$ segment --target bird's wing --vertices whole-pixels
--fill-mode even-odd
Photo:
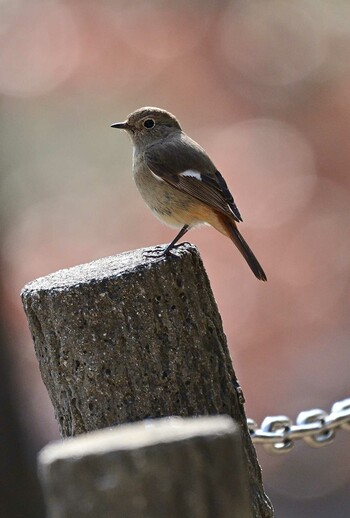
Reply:
[[[179,190],[192,196],[204,203],[221,212],[234,218],[238,222],[243,220],[224,179],[205,152],[200,146],[185,135],[181,134],[178,139],[164,139],[164,141],[147,147],[144,153],[144,158],[147,165],[153,174],[160,178]]]

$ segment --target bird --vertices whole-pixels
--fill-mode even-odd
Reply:
[[[221,233],[231,239],[244,258],[257,279],[267,281],[266,274],[237,227],[243,220],[225,180],[203,148],[183,131],[177,118],[166,110],[154,107],[142,107],[131,113],[124,122],[113,123],[110,127],[126,131],[133,143],[133,174],[136,185],[144,200],[158,219],[167,224],[180,230],[171,243],[162,251],[162,255],[169,254],[178,241],[192,228],[201,224],[209,224]]]

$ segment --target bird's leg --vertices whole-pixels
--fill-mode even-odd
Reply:
[[[167,255],[179,240],[180,239],[185,235],[190,228],[190,226],[186,224],[182,228],[173,240],[166,248],[163,253],[165,255]]]
[[[145,255],[149,257],[161,257],[169,254],[171,250],[175,245],[186,233],[190,228],[190,225],[187,225],[187,224],[182,227],[180,231],[168,246],[163,250],[159,253],[154,251],[144,252]]]

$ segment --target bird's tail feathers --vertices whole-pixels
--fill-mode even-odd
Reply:
[[[243,256],[254,274],[258,279],[263,281],[267,281],[266,275],[263,269],[252,251],[249,246],[240,233],[236,225],[236,223],[231,221],[227,216],[223,215],[219,215],[219,219],[227,232],[227,234],[236,246]]]

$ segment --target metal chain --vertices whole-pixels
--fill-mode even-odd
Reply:
[[[264,449],[271,454],[283,454],[289,452],[293,447],[296,439],[302,439],[310,446],[316,448],[322,447],[331,443],[335,437],[336,429],[340,428],[345,430],[350,431],[350,398],[334,403],[329,414],[321,409],[314,409],[307,411],[303,411],[298,415],[295,425],[289,417],[283,415],[267,417],[263,420],[260,429],[255,421],[247,418],[248,428],[254,443],[263,445]]]

